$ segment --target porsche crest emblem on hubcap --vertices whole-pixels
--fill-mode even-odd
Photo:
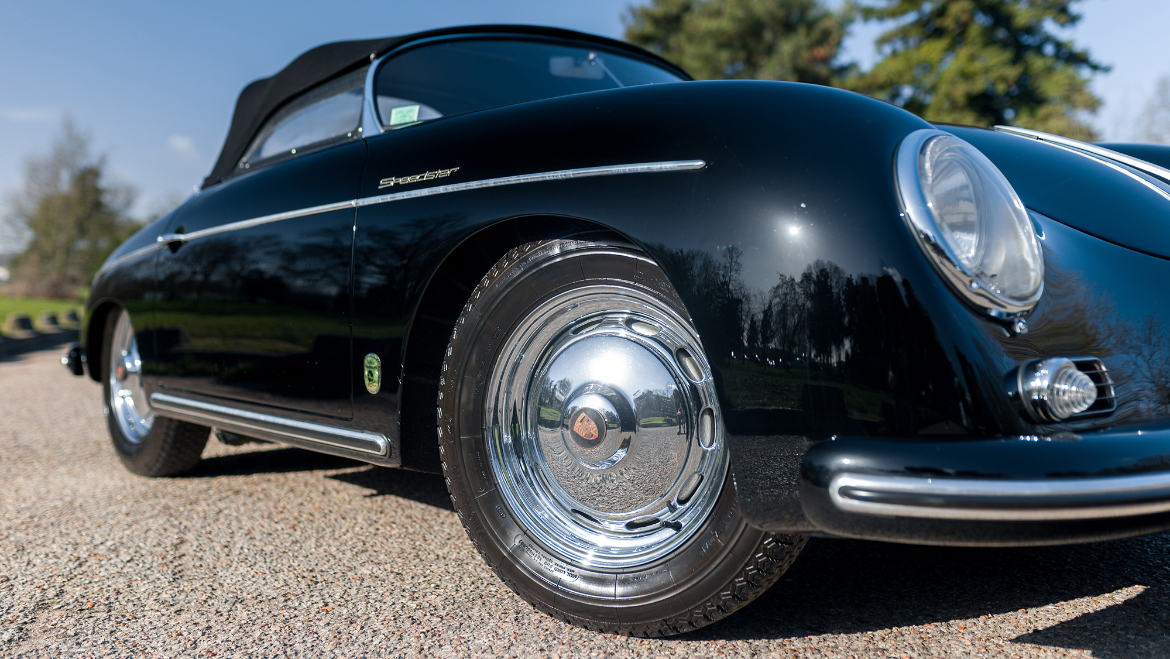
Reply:
[[[590,408],[582,408],[575,413],[571,424],[571,434],[574,440],[581,446],[588,449],[596,448],[605,438],[606,428],[604,419],[598,411]]]

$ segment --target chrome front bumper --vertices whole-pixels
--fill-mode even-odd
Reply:
[[[957,520],[1037,521],[1091,519],[1145,515],[1170,511],[1170,473],[1061,480],[985,480],[950,478],[923,478],[842,473],[832,477],[828,492],[834,505],[842,511],[859,514]]]
[[[909,438],[902,440],[871,438],[846,438],[822,442],[805,451],[800,473],[800,504],[805,518],[815,531],[827,535],[912,543],[981,546],[1043,545],[1104,540],[1170,529],[1170,425],[1050,437],[974,438]]]

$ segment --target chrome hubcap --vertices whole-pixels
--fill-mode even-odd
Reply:
[[[142,381],[141,362],[134,331],[127,313],[122,312],[114,330],[111,346],[111,361],[109,374],[110,390],[109,408],[124,436],[133,443],[141,443],[150,432],[154,419]]]
[[[575,290],[550,300],[528,316],[509,337],[487,383],[485,410],[492,464],[505,499],[524,526],[549,549],[580,566],[618,569],[647,563],[672,552],[693,535],[712,510],[724,480],[728,462],[713,384],[697,336],[686,321],[647,294],[621,286],[599,286]]]

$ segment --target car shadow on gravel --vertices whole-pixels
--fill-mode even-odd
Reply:
[[[209,478],[270,473],[286,473],[367,467],[360,470],[326,475],[331,479],[351,484],[370,490],[366,497],[393,496],[404,498],[445,510],[454,511],[444,480],[441,475],[374,466],[355,460],[290,447],[258,450],[249,452],[203,458],[195,469],[178,478]]]
[[[787,638],[826,634],[851,634],[1018,612],[1086,597],[1099,596],[1136,585],[1147,587],[1141,594],[1107,608],[1038,629],[1013,628],[1010,621],[987,621],[991,626],[1002,625],[996,635],[1007,636],[1015,642],[1091,650],[1100,657],[1168,656],[1170,643],[1170,534],[1091,544],[1056,547],[984,549],[912,546],[860,541],[813,539],[783,579],[754,603],[720,623],[681,637],[689,640]],[[1042,612],[1030,611],[1028,619],[1033,622]]]
[[[445,510],[454,511],[444,479],[441,475],[416,472],[399,469],[372,466],[366,469],[329,475],[328,478],[352,484],[371,490],[366,497],[392,496],[404,498]]]
[[[341,469],[359,466],[365,463],[349,459],[295,448],[279,448],[270,450],[258,450],[249,452],[203,458],[195,469],[180,476],[180,478],[211,478],[223,476],[234,476],[267,473],[287,473],[309,471]]]

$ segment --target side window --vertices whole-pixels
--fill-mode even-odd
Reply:
[[[492,39],[462,39],[423,45],[388,59],[377,72],[375,85],[377,109],[384,128],[398,128],[435,118],[540,99],[629,86],[680,81],[679,75],[649,62],[608,51],[550,42]]]
[[[256,163],[283,156],[289,156],[340,141],[360,137],[358,130],[361,114],[365,73],[364,69],[326,83],[298,97],[279,110],[263,125],[238,166],[245,169]]]

